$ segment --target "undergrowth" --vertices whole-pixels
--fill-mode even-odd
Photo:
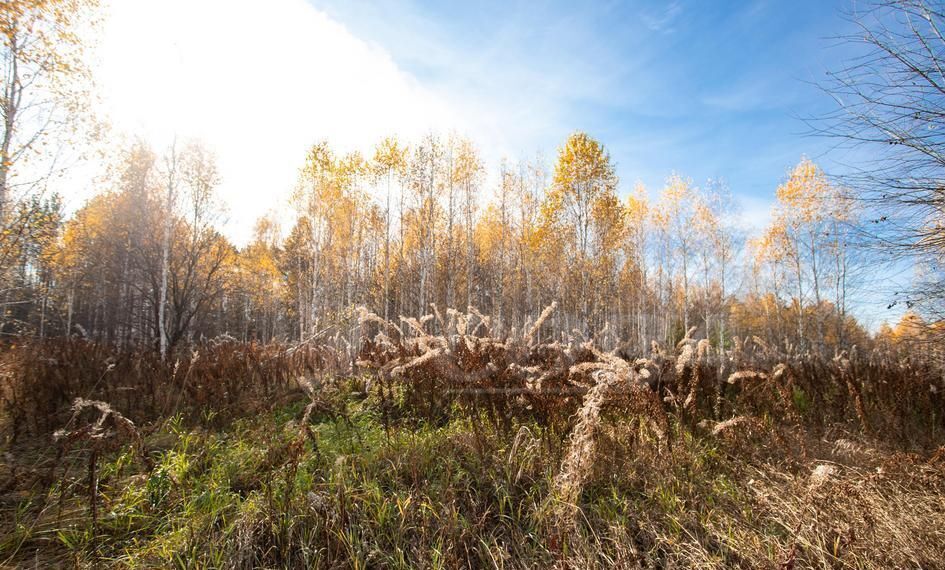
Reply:
[[[41,449],[19,457],[19,492],[4,497],[1,551],[6,565],[218,568],[289,567],[360,568],[551,567],[884,567],[940,567],[945,546],[945,458],[881,451],[862,439],[807,440],[805,457],[761,441],[753,454],[738,449],[743,443],[673,425],[673,449],[659,453],[657,439],[639,422],[610,423],[601,436],[601,452],[579,500],[580,518],[565,540],[548,508],[566,441],[535,423],[517,423],[510,432],[462,415],[442,425],[418,423],[386,429],[371,402],[340,389],[333,402],[309,416],[311,433],[296,451],[305,401],[282,407],[255,418],[236,420],[224,429],[189,429],[178,417],[165,421],[144,440],[151,468],[130,447],[110,453],[99,467],[97,525],[91,526],[87,482],[80,469],[64,474],[50,488],[25,480],[50,459]],[[829,477],[815,485],[811,480],[821,464],[830,466]],[[70,461],[80,466],[85,459],[76,451]],[[28,460],[40,467],[31,471],[21,464]]]
[[[601,352],[588,342],[537,341],[541,321],[518,338],[490,339],[484,319],[453,312],[428,334],[433,319],[404,321],[413,333],[364,315],[381,329],[366,330],[355,367],[345,367],[337,353],[310,347],[302,358],[296,347],[211,346],[174,364],[97,353],[106,375],[119,367],[146,398],[98,402],[88,397],[125,393],[106,380],[67,380],[68,361],[48,362],[24,376],[13,373],[22,353],[6,351],[7,392],[24,401],[44,374],[85,391],[41,421],[13,416],[0,473],[0,563],[8,567],[233,568],[637,568],[945,568],[945,452],[941,439],[940,395],[929,387],[933,369],[878,353],[831,358],[777,353],[758,340],[742,339],[727,353],[686,337],[675,347],[654,346],[651,354],[634,359]],[[159,368],[170,374],[171,393],[144,389]],[[45,423],[58,423],[56,434],[42,433]]]

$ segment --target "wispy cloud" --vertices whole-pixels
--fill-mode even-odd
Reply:
[[[756,233],[761,231],[770,223],[774,202],[773,198],[763,198],[742,193],[734,195],[739,205],[738,218],[735,224],[743,230],[750,233]]]
[[[734,84],[713,90],[705,95],[701,99],[702,104],[716,110],[742,113],[782,107],[790,101],[791,95],[784,89],[778,89],[770,76],[753,76],[741,80]]]
[[[675,31],[674,24],[679,17],[683,12],[683,5],[678,1],[673,1],[669,5],[662,9],[657,11],[645,11],[640,14],[641,19],[648,29],[655,32],[668,33],[672,33]]]

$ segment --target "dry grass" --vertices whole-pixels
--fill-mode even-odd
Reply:
[[[165,362],[152,350],[120,350],[104,344],[77,339],[64,340],[28,341],[0,349],[0,434],[13,443],[20,437],[43,435],[60,428],[68,418],[75,398],[92,399],[106,402],[136,421],[153,421],[180,413],[195,420],[212,416],[223,419],[255,413],[301,389],[299,381],[319,381],[326,377],[345,373],[351,369],[346,354],[332,347],[306,343],[292,346],[248,344],[222,339],[201,343]]]
[[[774,351],[760,339],[740,338],[726,352],[688,334],[676,346],[626,358],[598,350],[591,342],[542,342],[542,324],[555,310],[551,306],[523,333],[493,338],[486,316],[453,310],[391,323],[362,310],[362,339],[355,355],[326,345],[266,346],[207,342],[172,363],[162,363],[147,351],[123,352],[77,341],[7,347],[0,358],[9,452],[0,471],[0,506],[13,522],[3,527],[0,558],[19,565],[42,550],[56,563],[230,567],[557,567],[945,568],[945,450],[942,435],[942,390],[932,390],[942,375],[933,364],[879,352],[843,354],[828,360]],[[62,426],[58,456],[32,444]]]

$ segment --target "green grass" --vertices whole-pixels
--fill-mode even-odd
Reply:
[[[359,399],[340,389],[311,420],[313,438],[300,437],[299,422],[306,404],[300,402],[214,429],[185,425],[179,417],[167,420],[146,437],[145,446],[154,465],[150,471],[130,448],[119,450],[100,462],[99,518],[93,529],[89,515],[84,454],[73,452],[69,471],[47,490],[35,487],[2,513],[13,521],[2,528],[0,560],[10,565],[27,565],[38,559],[49,565],[108,566],[128,568],[314,567],[373,568],[537,567],[562,563],[582,567],[597,567],[678,564],[711,567],[778,565],[795,541],[794,524],[808,513],[803,490],[808,466],[753,453],[741,457],[732,445],[675,424],[672,450],[658,451],[655,439],[634,422],[613,418],[601,433],[595,472],[585,489],[575,529],[551,528],[548,514],[553,480],[568,441],[534,423],[513,422],[505,429],[484,418],[453,413],[448,421],[432,424],[405,418],[386,424],[374,398]],[[908,561],[862,542],[837,556],[826,552],[836,546],[820,536],[828,529],[802,529],[812,537],[795,567],[815,566],[828,559],[862,567]],[[779,497],[794,497],[791,510],[777,511]]]

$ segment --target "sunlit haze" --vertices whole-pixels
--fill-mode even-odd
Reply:
[[[368,153],[377,140],[393,133],[409,138],[426,132],[465,128],[447,102],[426,90],[419,82],[399,69],[383,49],[352,35],[346,28],[302,0],[273,0],[266,3],[219,0],[149,2],[115,0],[105,25],[99,79],[106,112],[118,130],[148,138],[155,148],[164,148],[174,140],[195,137],[206,143],[217,155],[222,176],[221,194],[230,209],[227,231],[238,241],[245,241],[256,218],[267,210],[285,206],[308,146],[325,138],[340,148]]]
[[[654,192],[674,170],[703,185],[708,179],[725,179],[741,206],[743,225],[758,228],[766,223],[775,188],[802,155],[818,157],[826,144],[803,135],[806,128],[798,116],[815,112],[825,101],[809,81],[821,73],[829,26],[841,23],[834,6],[807,3],[825,22],[809,17],[775,38],[760,31],[797,11],[781,3],[759,1],[736,6],[723,18],[698,3],[645,2],[626,7],[553,4],[506,6],[497,4],[450,9],[400,3],[216,0],[148,2],[136,0],[112,0],[104,28],[98,81],[107,114],[119,131],[148,138],[156,148],[165,148],[173,138],[199,137],[217,154],[223,179],[220,191],[230,210],[226,232],[243,243],[255,218],[266,210],[284,208],[308,145],[325,138],[338,148],[369,153],[378,140],[393,133],[409,140],[427,132],[464,134],[478,142],[492,171],[501,158],[529,158],[540,152],[550,160],[567,133],[588,128],[611,149],[625,193],[639,180]],[[756,58],[737,71],[727,60],[744,61],[750,51]],[[736,33],[749,48],[732,43]],[[484,22],[502,12],[492,28]]]

